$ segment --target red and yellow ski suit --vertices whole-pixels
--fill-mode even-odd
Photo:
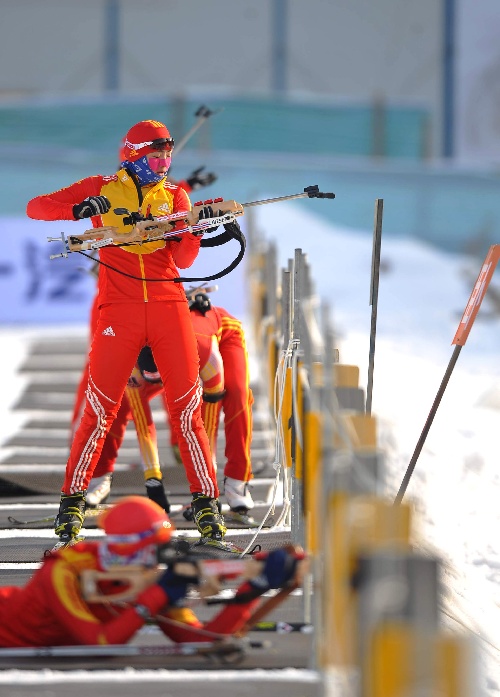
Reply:
[[[226,460],[224,476],[248,482],[252,477],[250,452],[252,435],[252,412],[253,396],[249,384],[249,374],[248,357],[244,332],[241,322],[222,307],[213,306],[205,315],[195,308],[191,309],[190,314],[196,337],[200,361],[200,372],[205,398],[202,405],[202,414],[212,453],[215,460],[221,408],[224,412],[225,452]],[[163,392],[161,383],[149,383],[138,377],[138,387],[127,387],[118,414],[108,435],[93,476],[98,477],[112,471],[130,418],[134,420],[146,477],[162,478],[158,474],[159,468],[156,431],[149,401]],[[84,397],[80,388],[75,407],[75,419],[78,412],[78,403]],[[171,427],[171,444],[177,444],[174,431]]]
[[[149,401],[160,393],[164,394],[162,383],[156,384],[148,383],[143,380],[137,367],[134,367],[129,383],[125,389],[117,415],[106,436],[99,460],[94,470],[93,477],[99,477],[113,470],[117,459],[118,453],[124,438],[128,422],[133,419],[137,434],[144,470],[144,479],[155,478],[161,480],[163,476],[159,460],[156,428],[154,423]],[[89,370],[88,361],[83,371],[76,394],[71,423],[71,443],[84,409]],[[99,310],[96,295],[91,309],[90,320],[90,336],[92,337],[96,329]],[[133,386],[135,378],[140,383],[141,388]]]
[[[202,409],[203,420],[212,452],[215,458],[221,410],[224,414],[225,452],[226,462],[223,475],[242,481],[249,481],[252,477],[250,453],[252,434],[252,412],[253,396],[249,384],[250,379],[247,350],[244,331],[241,322],[222,307],[213,306],[204,314],[195,308],[191,308],[191,318],[195,332],[200,360],[200,376],[202,381],[204,398]],[[173,443],[176,435],[172,429]]]
[[[123,247],[112,246],[100,248],[99,259],[112,268],[101,266],[98,283],[98,317],[89,356],[89,371],[85,408],[71,447],[62,492],[68,494],[86,490],[100,455],[106,435],[118,411],[124,390],[142,346],[149,345],[154,353],[191,491],[202,493],[212,498],[218,497],[217,482],[201,414],[202,391],[199,378],[199,358],[187,301],[182,287],[171,280],[179,276],[177,268],[187,268],[193,263],[199,251],[200,238],[185,232],[175,241],[157,241]],[[114,211],[117,207],[159,216],[192,208],[189,199],[183,189],[165,180],[150,186],[140,187],[126,170],[122,169],[112,176],[95,176],[84,179],[56,192],[34,198],[27,205],[27,215],[32,218],[46,220],[74,220],[73,206],[90,196],[103,195],[112,203],[109,213],[91,218],[93,226],[112,225],[125,234],[130,229]]]
[[[143,626],[145,619],[136,612],[134,605],[113,604],[111,596],[124,589],[112,582],[106,587],[102,582],[99,589],[110,596],[110,603],[88,603],[82,595],[81,584],[81,572],[87,569],[103,571],[100,561],[99,542],[80,542],[75,545],[50,554],[25,587],[9,586],[0,588],[0,647],[20,647],[117,644],[126,643]],[[259,599],[227,606],[206,624],[202,624],[189,608],[168,607],[168,596],[160,586],[154,584],[142,591],[137,597],[134,604],[146,606],[166,636],[176,642],[213,641],[209,633],[232,634],[240,629],[248,619]],[[244,583],[237,592],[242,594],[248,590],[248,583]],[[174,626],[168,623],[169,619],[182,624]]]

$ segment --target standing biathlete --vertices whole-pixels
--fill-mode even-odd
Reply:
[[[224,474],[224,492],[234,518],[245,524],[254,524],[248,511],[255,506],[247,485],[252,477],[251,455],[253,394],[250,387],[249,362],[244,331],[241,322],[222,307],[213,305],[207,293],[198,290],[191,295],[189,304],[200,357],[200,375],[203,386],[202,415],[215,466],[221,409],[224,413],[225,457]],[[171,428],[171,442],[178,447],[175,431]]]
[[[106,437],[99,461],[87,490],[86,506],[94,507],[106,500],[110,493],[114,467],[128,422],[133,419],[139,443],[147,496],[169,513],[170,507],[163,483],[163,478],[158,451],[156,430],[148,401],[159,392],[153,385],[146,385],[140,376],[139,369],[135,367],[124,393],[118,413]],[[193,171],[185,180],[175,181],[169,175],[169,181],[183,188],[188,194],[212,183],[218,179],[214,172],[203,172],[203,166]],[[85,401],[89,367],[87,361],[76,392],[70,431],[71,436],[70,445],[82,414]],[[94,333],[97,325],[98,313],[98,297],[96,294],[90,313],[90,338]],[[124,137],[120,151],[120,160],[124,161],[127,157]],[[100,265],[96,262],[90,271],[97,279]],[[142,389],[135,389],[140,379]],[[176,444],[175,457],[180,459]]]
[[[154,351],[190,488],[195,518],[202,537],[221,540],[226,531],[218,500],[218,486],[201,414],[202,389],[199,378],[199,363],[196,341],[183,288],[172,280],[179,277],[178,268],[188,268],[194,261],[200,249],[200,236],[186,232],[176,238],[120,247],[113,245],[99,249],[100,261],[107,265],[101,267],[98,282],[98,303],[99,315],[89,354],[89,372],[85,408],[70,450],[55,529],[61,544],[69,544],[77,538],[83,522],[86,491],[101,452],[105,438],[118,411],[124,390],[141,348],[148,344]],[[113,212],[118,208],[153,216],[191,210],[190,200],[184,189],[168,182],[167,175],[174,143],[166,126],[158,121],[141,121],[127,132],[125,148],[127,156],[116,174],[109,176],[98,175],[86,178],[58,191],[31,199],[27,207],[28,217],[45,220],[77,220],[91,217],[93,227],[113,225],[124,235],[131,230],[132,222]],[[213,210],[205,208],[199,217],[213,217]]]
[[[200,361],[200,375],[203,387],[202,415],[215,464],[221,408],[224,412],[225,451],[226,461],[224,468],[224,492],[231,511],[232,518],[245,525],[255,525],[249,512],[255,505],[247,486],[253,475],[250,454],[252,435],[252,413],[253,397],[249,382],[249,364],[244,331],[241,322],[222,307],[212,305],[207,293],[197,291],[188,295],[191,320],[195,331]],[[150,469],[151,463],[158,462],[157,438],[151,411],[150,400],[162,393],[161,378],[149,347],[144,347],[140,354],[116,419],[108,436],[90,486],[93,506],[103,502],[111,487],[111,479],[119,448],[123,440],[128,422],[132,417],[137,432],[147,487],[149,477],[154,476]],[[146,488],[150,498],[161,495],[160,488]],[[171,445],[177,447],[176,435],[171,426]],[[190,520],[196,511],[188,511],[187,516]]]

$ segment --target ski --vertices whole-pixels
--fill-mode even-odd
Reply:
[[[68,540],[58,540],[54,546],[49,550],[45,550],[44,557],[50,556],[51,554],[56,552],[62,549],[72,546],[86,539],[82,536],[77,536]]]
[[[43,517],[30,519],[20,519],[13,516],[8,516],[8,521],[13,525],[19,527],[32,526],[47,524],[53,524],[55,520],[55,515],[51,515]],[[94,518],[101,512],[109,507],[113,504],[99,504],[98,506],[91,508],[87,508],[85,512],[85,518]],[[191,506],[188,504],[180,509],[169,514],[169,518],[176,518],[181,514],[183,510]]]
[[[218,552],[223,552],[227,554],[241,556],[245,550],[230,542],[225,540],[216,540],[209,538],[191,538],[182,536],[182,537],[177,538],[176,543],[179,549],[184,553],[191,553],[204,552],[210,556],[213,554],[217,557],[220,556]]]
[[[55,515],[51,515],[43,517],[25,520],[17,518],[13,516],[8,516],[8,520],[13,526],[22,527],[34,525],[53,524],[55,521]],[[92,518],[98,515],[109,507],[107,504],[101,504],[96,507],[86,509],[85,514],[85,518]]]
[[[60,646],[10,648],[0,649],[0,662],[18,658],[54,658],[65,657],[72,658],[149,656],[153,657],[172,656],[198,656],[218,660],[223,663],[227,661],[233,663],[244,659],[247,649],[260,649],[269,647],[267,642],[240,640],[234,640],[228,641],[210,642],[194,642],[170,645],[160,645],[142,646],[126,644],[122,645]]]
[[[226,527],[230,529],[238,529],[245,528],[252,529],[260,527],[260,523],[256,521],[247,513],[240,513],[230,509],[226,510],[224,505],[222,508],[222,513]],[[194,522],[192,506],[189,504],[173,514],[169,514],[171,518],[177,516],[182,513],[182,517],[189,522]],[[269,518],[263,526],[263,529],[270,529],[274,524],[274,520]]]
[[[238,513],[234,511],[223,511],[223,515],[225,524],[228,529],[243,529],[241,528],[254,529],[260,527],[261,523],[253,519],[250,515]],[[264,529],[270,529],[274,524],[274,519],[268,519],[262,527]]]
[[[8,521],[13,525],[17,527],[22,527],[32,525],[39,525],[49,523],[53,523],[55,519],[55,516],[49,516],[41,518],[34,519],[28,520],[21,520],[16,518],[12,516],[8,516]]]
[[[251,627],[250,631],[253,632],[257,631],[262,632],[272,632],[280,634],[286,634],[294,632],[307,633],[307,634],[312,633],[313,627],[311,624],[303,622],[287,622],[283,621],[277,622],[270,622],[262,621]]]

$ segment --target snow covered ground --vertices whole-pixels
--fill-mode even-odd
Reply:
[[[415,502],[422,539],[437,549],[443,561],[445,580],[452,589],[453,628],[459,631],[466,626],[476,639],[481,658],[481,695],[500,695],[500,543],[500,478],[498,434],[500,419],[500,315],[487,294],[469,338],[460,355],[411,480],[406,497]],[[452,340],[483,260],[447,255],[412,239],[382,239],[382,251],[372,412],[378,419],[380,444],[387,454],[387,495],[395,496],[453,352]],[[254,208],[258,229],[278,244],[280,266],[285,266],[297,247],[308,255],[318,293],[330,302],[341,361],[360,366],[361,386],[365,387],[368,368],[370,318],[369,293],[372,243],[371,232],[337,228],[315,214],[315,206],[335,205],[324,201],[312,201],[305,204],[286,203]],[[37,329],[0,328],[0,351],[5,369],[0,404],[1,441],[15,429],[17,416],[9,411],[23,380],[13,372],[22,360],[27,336]],[[216,302],[242,317],[243,276],[240,270],[220,281]],[[86,326],[65,327],[63,331],[85,333]],[[219,270],[225,263],[210,262],[210,270]]]
[[[481,657],[481,695],[500,695],[500,458],[498,432],[500,425],[500,314],[496,308],[487,294],[468,340],[460,354],[409,485],[406,498],[414,502],[422,539],[437,550],[443,562],[444,581],[453,591],[446,608],[459,620],[448,623],[457,632],[466,627],[472,632]],[[484,259],[448,255],[410,239],[383,239],[382,245],[372,410],[378,421],[380,445],[386,450],[387,495],[395,497],[453,353],[452,341]],[[307,211],[294,204],[278,204],[257,209],[257,227],[278,244],[280,265],[284,267],[297,247],[307,254],[318,294],[331,303],[341,362],[359,365],[361,386],[367,388],[371,308],[369,302],[372,244],[371,231],[354,231],[329,225],[315,216],[311,201]]]

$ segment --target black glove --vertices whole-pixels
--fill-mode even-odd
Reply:
[[[218,177],[215,173],[209,172],[202,174],[200,173],[205,169],[204,165],[191,173],[186,179],[186,181],[193,191],[198,189],[209,185],[216,181]]]
[[[182,607],[182,601],[185,597],[187,593],[189,584],[198,582],[198,577],[181,576],[175,573],[175,569],[169,566],[156,583],[164,590],[168,597],[169,602],[169,606],[176,607]]]
[[[280,588],[286,585],[295,575],[298,559],[295,555],[289,552],[285,549],[277,549],[270,552],[264,560],[264,568],[259,576],[250,580],[250,585],[261,592],[265,592],[271,588]]]
[[[73,206],[73,214],[76,219],[82,219],[87,218],[105,213],[109,211],[111,207],[111,204],[107,197],[98,195],[100,196],[92,196],[85,199],[80,203]]]
[[[188,299],[189,309],[196,309],[204,315],[211,309],[211,301],[208,295],[202,292],[199,292],[192,296]]]
[[[203,207],[200,211],[198,218],[199,221],[204,220],[222,215],[221,211],[214,212],[211,206],[208,205]],[[199,231],[199,232],[193,234],[197,235],[201,235],[205,233],[212,233],[216,231],[219,226],[209,227]]]

